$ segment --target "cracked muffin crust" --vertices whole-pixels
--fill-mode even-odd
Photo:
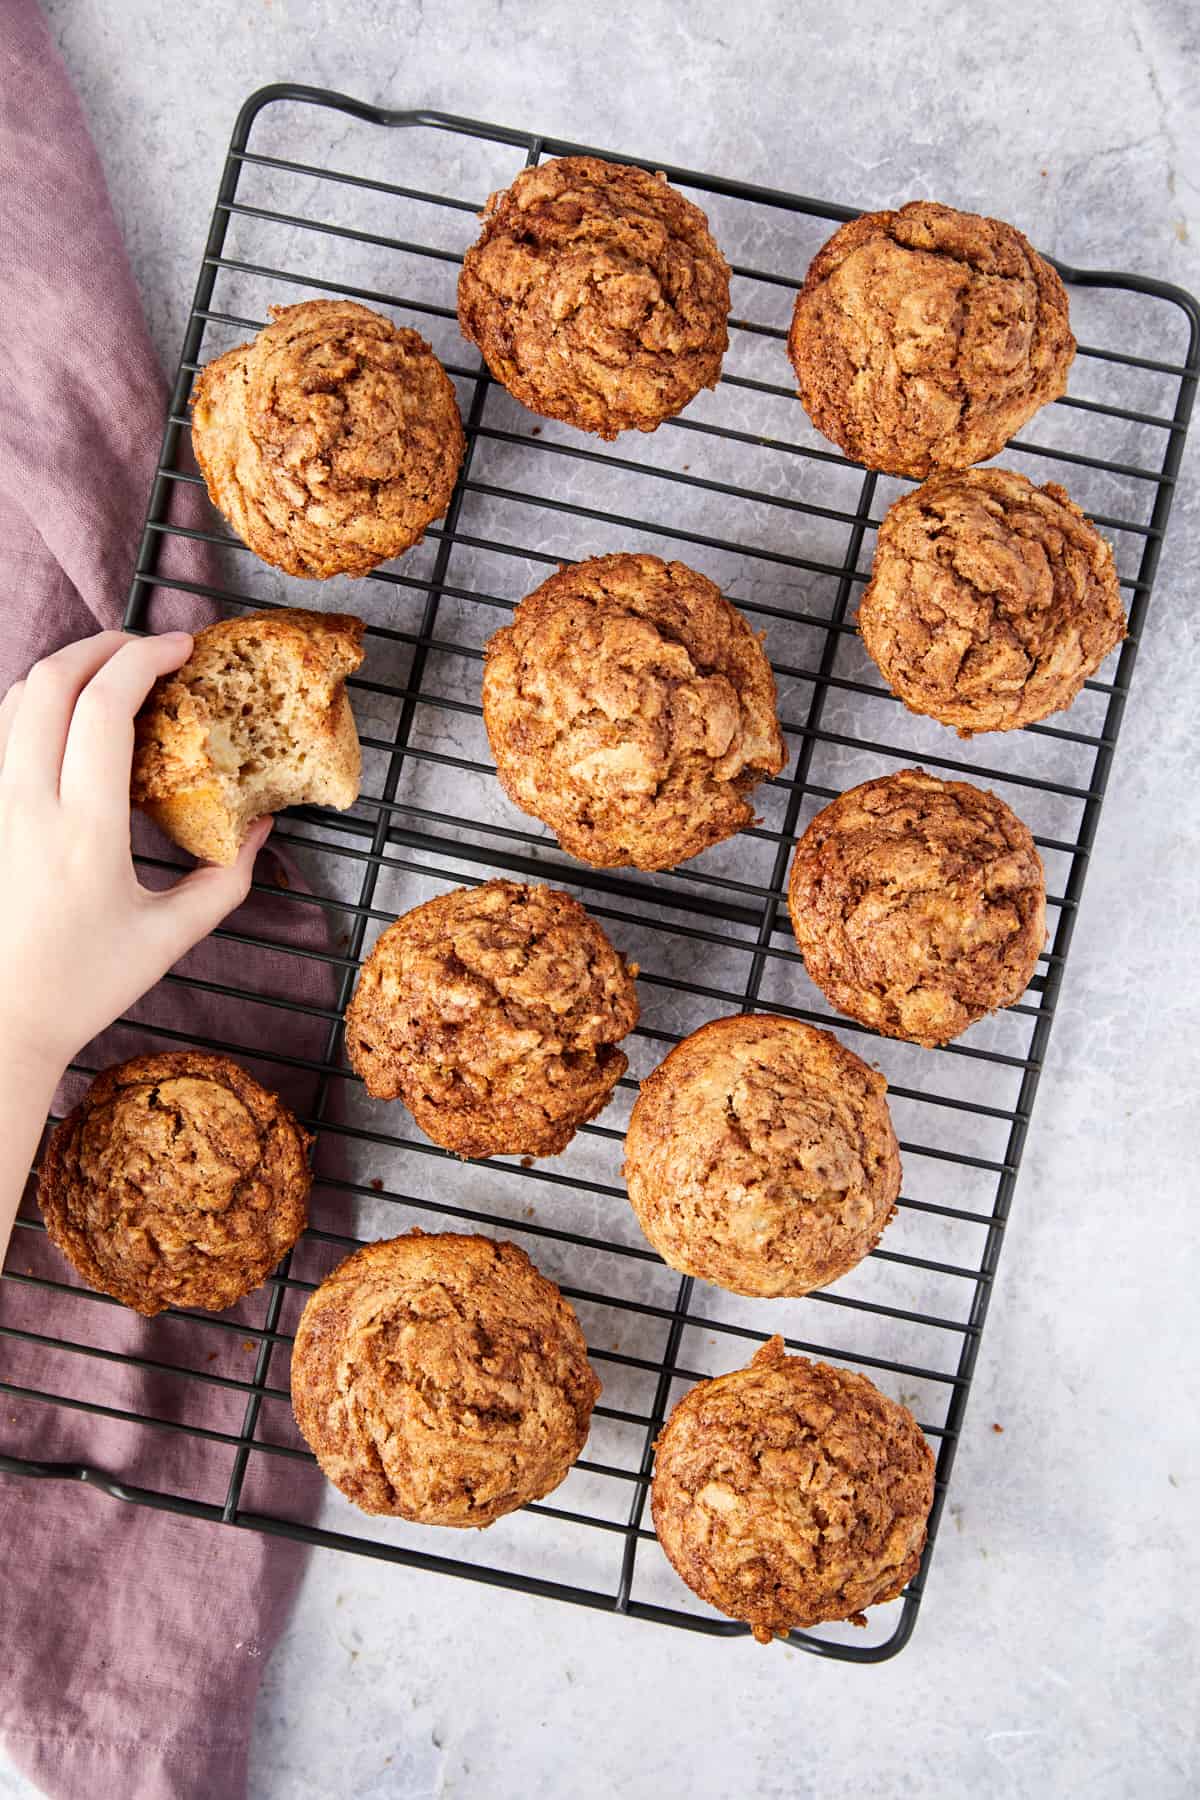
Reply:
[[[307,1157],[312,1139],[278,1098],[227,1057],[194,1050],[134,1058],[98,1074],[84,1098],[50,1135],[39,1176],[38,1199],[51,1240],[89,1286],[150,1317],[170,1306],[223,1310],[261,1284],[304,1231],[311,1178]]]
[[[176,842],[198,857],[220,864],[232,864],[255,818],[305,802],[345,809],[357,799],[361,769],[360,745],[344,679],[362,663],[363,622],[354,616],[283,608],[219,622],[196,633],[192,654],[179,670],[156,681],[136,720],[130,799]]]
[[[294,576],[313,578],[362,574],[411,547],[447,508],[466,446],[453,386],[428,344],[416,333],[353,301],[314,300],[269,309],[272,321],[252,342],[235,347],[206,366],[197,378],[192,399],[192,444],[211,500],[249,548],[263,560]]]
[[[761,779],[779,773],[786,760],[773,675],[758,636],[712,582],[684,565],[641,554],[612,554],[564,567],[524,599],[487,645],[483,686],[483,718],[501,782],[516,806],[549,824],[564,851],[595,866],[634,866],[648,870],[669,869],[752,823],[754,815],[746,796]]]
[[[1014,227],[997,220],[920,200],[895,211],[869,213],[842,226],[817,254],[796,300],[788,344],[802,402],[819,430],[868,468],[921,480],[938,469],[960,469],[994,456],[1039,408],[1064,393],[1075,350],[1063,281]]]
[[[384,931],[365,964],[346,1016],[346,1049],[352,1065],[375,1098],[403,1098],[419,1125],[435,1142],[468,1158],[502,1154],[552,1156],[563,1150],[580,1125],[604,1109],[628,1062],[616,1044],[637,1025],[636,965],[628,964],[581,905],[564,891],[495,879],[473,889],[454,890],[412,909]]]
[[[788,1355],[779,1336],[764,1344],[746,1368],[698,1384],[677,1404],[657,1442],[652,1495],[653,1523],[665,1553],[682,1580],[707,1603],[749,1625],[761,1644],[794,1629],[842,1619],[864,1625],[863,1608],[897,1598],[920,1564],[934,1492],[934,1457],[913,1415],[857,1373]]]
[[[911,710],[957,728],[960,734],[1015,729],[1067,707],[1125,634],[1125,619],[1112,549],[1057,483],[1036,487],[1020,473],[992,468],[939,475],[892,504],[881,523],[871,577],[859,608],[858,623],[865,645],[892,690]]]
[[[480,349],[494,377],[531,410],[609,439],[632,427],[648,432],[686,406],[701,388],[716,386],[726,345],[730,270],[710,234],[705,214],[658,175],[591,157],[565,157],[520,172],[509,188],[492,195],[484,212],[482,236],[465,257],[457,293],[461,331]]]
[[[469,1235],[414,1232],[365,1246],[335,1269],[308,1299],[296,1333],[290,1372],[295,1418],[327,1478],[364,1512],[397,1516],[428,1525],[481,1528],[558,1487],[583,1449],[600,1384],[589,1363],[578,1319],[559,1291],[515,1244]]]
[[[669,1266],[746,1296],[798,1296],[834,1281],[856,1265],[878,1242],[901,1188],[899,1151],[885,1099],[886,1081],[827,1032],[781,1016],[744,1015],[716,1019],[685,1038],[642,1085],[626,1136],[624,1174],[631,1203],[647,1237]]]
[[[1020,999],[1046,940],[1043,867],[1029,830],[996,794],[910,768],[848,790],[816,815],[798,843],[789,883],[789,908],[796,939],[809,974],[838,1010],[884,1034],[932,1047],[947,1042],[988,1013]]]

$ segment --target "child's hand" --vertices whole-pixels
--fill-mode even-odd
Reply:
[[[0,1051],[4,1067],[36,1088],[54,1087],[65,1066],[84,1044],[113,1021],[246,896],[256,853],[270,831],[271,819],[259,820],[233,866],[200,868],[166,891],[153,892],[139,885],[131,857],[129,792],[135,715],[156,678],[181,666],[193,643],[184,632],[141,639],[111,631],[71,645],[38,663],[0,702]]]

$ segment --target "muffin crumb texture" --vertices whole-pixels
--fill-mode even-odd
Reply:
[[[253,820],[289,806],[307,803],[346,809],[358,798],[362,756],[344,679],[362,664],[363,622],[354,616],[282,609],[223,621],[197,632],[192,655],[180,669],[157,680],[136,720],[131,799],[177,842],[197,856],[222,865],[233,862]]]
[[[891,1215],[900,1187],[900,1155],[884,1096],[887,1082],[827,1032],[778,1016],[752,1015],[716,1019],[684,1039],[642,1086],[627,1132],[625,1174],[630,1200],[648,1238],[670,1266],[743,1295],[799,1296],[841,1277],[874,1247]]]
[[[525,598],[487,647],[483,691],[484,720],[502,784],[515,804],[550,825],[565,851],[592,865],[668,869],[737,832],[754,820],[746,795],[762,778],[779,773],[786,759],[770,665],[752,628],[710,580],[681,564],[639,554],[613,554],[565,567]]]
[[[798,844],[789,884],[789,904],[795,936],[809,974],[838,1010],[884,1034],[933,1047],[952,1039],[985,1014],[1018,1000],[1027,986],[1045,941],[1045,886],[1041,862],[1028,829],[996,795],[965,782],[945,781],[915,768],[850,789],[816,815]]]
[[[567,156],[521,172],[507,189],[492,195],[484,212],[482,236],[466,255],[458,288],[458,315],[463,334],[479,347],[493,375],[530,410],[610,439],[629,427],[649,431],[684,407],[701,388],[715,386],[727,344],[730,270],[710,235],[705,214],[658,175],[595,158]]]
[[[465,1156],[558,1154],[581,1124],[605,1107],[628,1062],[616,1045],[637,1024],[636,967],[628,965],[584,908],[569,895],[548,887],[497,880],[437,897],[405,914],[384,932],[364,966],[347,1016],[346,1051],[374,1097],[403,1098],[420,1126],[436,1142]]]
[[[1014,227],[997,220],[919,200],[896,211],[869,213],[840,227],[815,258],[796,301],[788,346],[803,404],[819,430],[868,468],[921,480],[938,469],[960,469],[992,457],[1044,405],[1064,392],[1075,351],[1065,288],[1056,272]]]
[[[937,476],[891,505],[881,525],[871,578],[857,617],[865,645],[891,688],[909,708],[957,728],[960,735],[1017,728],[1068,707],[1125,633],[1125,619],[1112,549],[1057,483],[1036,487],[1020,473],[992,468]]]
[[[192,397],[192,444],[211,499],[252,552],[290,575],[309,578],[362,574],[413,546],[448,506],[466,446],[453,386],[428,344],[415,332],[354,301],[321,299],[270,309],[271,321],[252,341],[228,351],[202,369]]]
[[[933,1497],[934,1458],[913,1416],[859,1374],[786,1355],[781,1337],[762,1346],[747,1368],[698,1384],[678,1403],[658,1441],[652,1492],[653,1521],[662,1547],[678,1574],[703,1600],[748,1625],[762,1644],[796,1629],[842,1619],[864,1624],[863,1609],[896,1598],[918,1569]]]
[[[578,1320],[559,1292],[516,1245],[477,1236],[414,1233],[368,1245],[343,1262],[310,1296],[297,1331],[292,1361],[292,1393],[297,1422],[327,1477],[363,1511],[451,1527],[481,1527],[558,1487],[582,1450],[600,1386],[590,1366]]]
[[[38,1198],[51,1240],[89,1285],[149,1317],[171,1306],[224,1310],[261,1283],[303,1232],[311,1180],[307,1157],[311,1139],[279,1099],[229,1058],[195,1050],[136,1058],[102,1072],[49,1139],[39,1176]]]

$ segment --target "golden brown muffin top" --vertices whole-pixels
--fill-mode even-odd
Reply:
[[[446,510],[466,447],[453,386],[428,344],[416,333],[353,301],[320,299],[269,309],[272,321],[252,342],[236,347],[208,364],[197,379],[192,398],[192,444],[212,502],[259,557],[295,576],[318,578],[364,573],[419,541],[428,525]]]
[[[311,1177],[306,1154],[312,1140],[279,1099],[228,1057],[191,1050],[135,1058],[98,1074],[83,1099],[51,1134],[40,1170],[38,1198],[51,1240],[90,1286],[149,1316],[171,1306],[224,1310],[261,1283],[303,1232]]]
[[[1068,706],[1126,631],[1112,549],[1057,483],[1036,487],[1020,473],[991,468],[939,475],[892,504],[882,522],[869,583],[857,617],[865,645],[891,688],[910,709],[958,728],[960,735],[1020,727]]]
[[[683,1040],[643,1084],[627,1130],[624,1173],[631,1202],[648,1238],[670,1266],[743,1295],[802,1295],[847,1273],[874,1247],[893,1212],[900,1185],[900,1154],[885,1101],[886,1081],[827,1032],[788,1018],[754,1014],[715,1019]]]
[[[615,1045],[637,1024],[636,966],[625,963],[594,919],[569,894],[543,886],[495,879],[475,888],[455,890],[416,907],[384,931],[364,966],[346,1018],[346,1050],[374,1097],[403,1097],[421,1128],[436,1142],[465,1156],[558,1154],[581,1124],[604,1108],[628,1061]]]
[[[942,780],[919,769],[908,769],[850,789],[817,814],[798,843],[789,883],[789,906],[795,935],[809,974],[837,1009],[885,1034],[932,1046],[951,1040],[984,1015],[1021,998],[1045,942],[1045,886],[1041,862],[1027,826],[994,794],[964,782]]]
[[[565,157],[522,171],[507,189],[492,195],[483,214],[483,234],[466,255],[458,288],[458,315],[463,333],[480,348],[493,375],[531,410],[611,439],[628,427],[649,431],[717,381],[726,344],[730,270],[710,234],[705,214],[656,174],[590,157]]]
[[[483,688],[484,719],[501,781],[514,803],[551,826],[565,851],[593,865],[668,869],[752,823],[753,812],[744,795],[765,776],[777,774],[786,760],[772,672],[757,636],[711,581],[680,563],[640,554],[613,554],[564,567],[520,603],[510,625],[495,633],[487,647]]]
[[[677,1405],[658,1441],[652,1492],[652,1515],[661,1546],[683,1581],[708,1603],[750,1625],[759,1642],[819,1623],[847,1619],[863,1624],[862,1609],[897,1597],[918,1569],[934,1492],[934,1457],[913,1416],[858,1373],[786,1355],[780,1336],[763,1345],[746,1368],[696,1385]]]
[[[291,1381],[296,1420],[326,1476],[364,1512],[395,1515],[429,1525],[483,1527],[561,1484],[583,1447],[600,1385],[591,1368],[577,1318],[558,1290],[516,1245],[477,1236],[415,1232],[369,1245],[347,1258],[312,1294],[301,1318],[293,1348]]]
[[[1058,275],[1015,228],[1001,221],[919,200],[896,211],[872,212],[841,226],[814,259],[796,301],[788,346],[803,404],[820,431],[869,468],[922,479],[938,469],[960,469],[992,457],[1040,407],[1064,393],[1076,345],[1069,327],[1067,294]]]

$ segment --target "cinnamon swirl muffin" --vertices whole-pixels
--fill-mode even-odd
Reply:
[[[843,225],[819,252],[796,299],[788,346],[803,404],[818,429],[866,467],[919,480],[940,469],[963,469],[993,456],[1042,406],[1064,393],[1075,350],[1064,283],[1018,231],[1007,223],[919,200],[894,211],[868,213]]]
[[[516,1245],[471,1235],[417,1232],[368,1245],[345,1260],[312,1294],[301,1317],[293,1348],[291,1378],[295,1418],[327,1478],[364,1512],[397,1516],[428,1525],[481,1528],[558,1487],[583,1449],[599,1388],[576,1316],[559,1291]]]
[[[150,1317],[170,1306],[223,1310],[261,1284],[302,1234],[311,1180],[307,1157],[311,1139],[279,1099],[228,1057],[193,1050],[138,1057],[102,1072],[49,1139],[39,1176],[38,1199],[50,1238],[89,1286]]]
[[[744,1295],[801,1296],[846,1274],[874,1247],[892,1214],[900,1188],[900,1155],[885,1099],[886,1081],[827,1032],[780,1016],[750,1015],[713,1020],[683,1040],[642,1085],[626,1136],[624,1173],[630,1200],[649,1241],[671,1267]]]
[[[382,315],[353,301],[319,299],[269,309],[272,321],[254,340],[226,352],[200,371],[192,396],[192,444],[211,499],[251,551],[289,574],[309,578],[362,574],[411,547],[447,508],[466,446],[453,386],[428,344],[415,331],[395,326]]]
[[[988,1013],[1020,999],[1036,967],[1046,936],[1044,873],[1030,831],[996,795],[965,782],[942,780],[917,768],[864,783],[843,794],[817,814],[798,843],[789,883],[789,908],[796,939],[809,974],[838,1010],[884,1034],[932,1047],[947,1042]]]
[[[465,257],[457,294],[460,329],[481,351],[493,376],[530,410],[610,439],[629,427],[649,431],[687,405],[701,388],[715,386],[727,344],[730,270],[710,234],[706,216],[658,175],[591,157],[564,157],[522,171],[507,190],[492,195],[484,212],[482,236]]]
[[[551,826],[565,851],[592,865],[668,869],[735,833],[754,819],[747,795],[761,779],[778,773],[786,759],[770,665],[750,625],[709,580],[686,566],[646,555],[614,553],[562,568],[519,604],[511,621],[487,645],[483,689],[484,721],[502,785],[516,805]]]
[[[748,1625],[762,1644],[797,1628],[843,1619],[864,1625],[863,1609],[896,1598],[918,1570],[934,1494],[934,1457],[909,1410],[886,1397],[864,1376],[786,1354],[781,1337],[764,1344],[746,1368],[698,1384],[677,1404],[657,1442],[652,1492],[653,1521],[663,1550],[683,1581],[707,1603]]]
[[[1125,618],[1112,550],[1059,484],[1039,487],[1017,472],[991,468],[939,475],[891,505],[881,524],[871,575],[857,618],[863,641],[891,689],[910,709],[957,728],[961,736],[1019,728],[1067,707],[1125,634]]]
[[[628,965],[584,908],[568,894],[542,886],[496,880],[439,896],[403,915],[380,936],[361,973],[346,1019],[346,1054],[374,1097],[403,1098],[420,1127],[437,1143],[467,1158],[502,1154],[552,1156],[563,1150],[579,1126],[604,1108],[628,1063],[616,1044],[637,1025],[636,965]]]

